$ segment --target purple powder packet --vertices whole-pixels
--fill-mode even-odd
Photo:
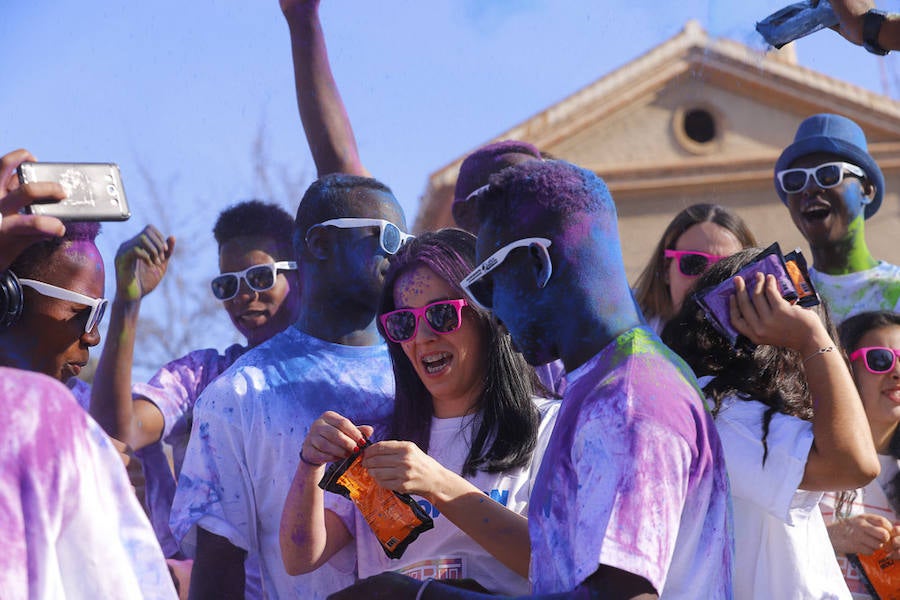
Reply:
[[[701,292],[695,298],[704,311],[708,320],[736,347],[752,350],[755,345],[731,325],[729,301],[730,297],[735,294],[733,276],[712,288]],[[776,242],[763,251],[758,258],[738,271],[735,276],[740,275],[748,284],[755,279],[755,274],[760,272],[765,275],[774,274],[782,295],[787,300],[793,302],[799,298],[793,282],[788,273],[780,247]]]

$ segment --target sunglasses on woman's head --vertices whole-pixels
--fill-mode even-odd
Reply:
[[[841,183],[846,172],[861,178],[865,176],[865,172],[858,166],[844,162],[829,162],[810,168],[793,168],[780,171],[776,173],[776,177],[782,190],[786,193],[796,193],[802,191],[807,185],[811,175],[816,183],[821,189],[827,189],[835,187]]]
[[[851,361],[857,360],[863,358],[864,365],[869,372],[875,374],[884,374],[893,370],[900,355],[900,349],[895,349],[884,347],[864,347],[858,349],[849,356]]]
[[[416,335],[420,318],[424,316],[426,324],[435,334],[448,334],[458,330],[461,325],[461,309],[469,303],[464,299],[436,301],[420,308],[405,308],[391,311],[380,316],[380,321],[387,337],[395,343],[402,343],[413,339]]]
[[[217,299],[224,301],[230,300],[238,294],[241,278],[245,281],[249,288],[257,292],[263,292],[274,287],[278,271],[285,270],[297,270],[297,264],[293,261],[281,261],[273,263],[254,265],[239,272],[231,272],[223,273],[213,278],[211,282],[211,288],[214,295]]]
[[[50,284],[30,279],[19,279],[19,285],[26,287],[30,287],[40,294],[44,296],[85,305],[91,308],[89,315],[85,324],[84,333],[89,333],[101,322],[108,304],[108,300],[103,298],[92,298],[76,292]]]
[[[695,277],[701,275],[708,268],[727,256],[716,255],[695,251],[682,251],[666,249],[664,252],[666,258],[672,258],[677,259],[680,273],[687,277]]]

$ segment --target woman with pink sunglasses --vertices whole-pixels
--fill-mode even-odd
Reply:
[[[850,557],[857,555],[869,555],[881,549],[893,561],[900,559],[900,434],[898,430],[900,419],[900,314],[887,311],[863,312],[845,320],[839,327],[841,342],[849,356],[853,375],[870,427],[881,468],[879,476],[864,488],[825,495],[821,504],[830,537],[846,580],[854,598],[872,598],[864,585],[860,568]]]
[[[315,420],[302,446],[300,462],[282,516],[280,540],[285,568],[293,574],[314,570],[347,545],[355,543],[360,579],[386,571],[400,572],[417,580],[467,578],[479,583],[473,588],[510,595],[528,594],[529,539],[525,515],[532,482],[558,410],[558,402],[533,398],[537,377],[513,347],[508,333],[485,311],[468,301],[459,283],[475,266],[475,237],[457,229],[446,229],[414,238],[392,257],[381,300],[380,331],[387,340],[397,386],[393,422],[377,429],[352,423],[332,411]],[[324,463],[346,458],[369,438],[383,440],[365,448],[362,464],[381,486],[413,496],[434,521],[434,529],[422,533],[399,559],[388,559],[355,505],[335,494],[325,494],[317,486],[325,471]]]
[[[659,333],[665,324],[680,308],[688,292],[696,280],[710,265],[740,250],[756,246],[756,240],[744,221],[737,214],[722,206],[713,204],[694,204],[679,212],[665,230],[648,263],[636,281],[634,287],[635,298],[649,325]]]

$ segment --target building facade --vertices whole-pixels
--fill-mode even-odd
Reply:
[[[637,276],[669,221],[680,209],[698,202],[714,202],[734,209],[746,220],[762,246],[778,240],[785,252],[798,246],[810,258],[808,249],[774,190],[772,169],[778,156],[791,141],[801,120],[820,111],[842,114],[856,121],[866,131],[870,152],[885,173],[886,188],[882,209],[866,224],[867,240],[874,257],[900,264],[900,204],[900,104],[891,99],[797,65],[790,49],[764,54],[728,39],[711,39],[696,22],[689,22],[678,35],[492,140],[516,139],[530,142],[544,152],[591,169],[605,179],[616,201],[626,269],[632,282]],[[415,232],[454,225],[450,210],[456,178],[462,156],[430,176],[414,228]]]

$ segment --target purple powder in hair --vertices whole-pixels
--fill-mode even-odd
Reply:
[[[453,204],[451,208],[454,218],[459,225],[469,230],[478,229],[473,202],[467,202],[468,196],[477,189],[487,184],[490,176],[508,167],[525,161],[542,159],[539,150],[530,143],[512,140],[507,140],[483,146],[468,156],[461,164],[455,188]]]
[[[66,231],[62,239],[74,241],[94,241],[99,233],[102,225],[98,222],[76,221],[70,221],[65,224]]]

